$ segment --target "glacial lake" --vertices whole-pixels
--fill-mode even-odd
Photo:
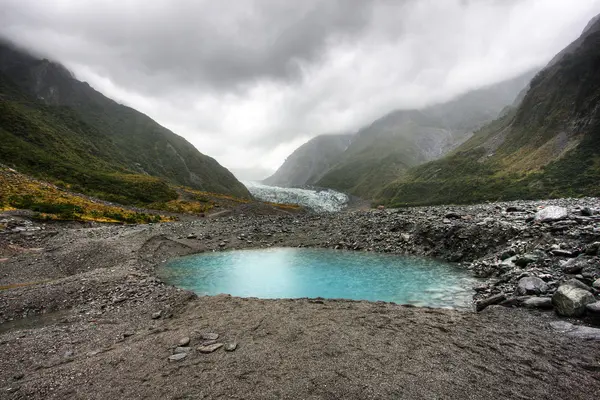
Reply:
[[[441,308],[471,309],[473,287],[478,281],[467,272],[453,265],[429,259],[394,255],[322,249],[292,248],[269,248],[271,249],[240,250],[198,254],[179,258],[165,264],[159,268],[158,275],[166,282],[202,295],[228,294],[241,297],[254,297],[266,299],[281,298],[337,298],[358,300],[381,301]]]

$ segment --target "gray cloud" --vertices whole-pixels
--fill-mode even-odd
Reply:
[[[0,35],[65,64],[79,77],[109,96],[145,112],[246,178],[267,176],[296,147],[320,132],[353,131],[394,109],[419,107],[448,99],[466,91],[512,77],[544,63],[579,35],[589,19],[600,11],[600,0],[445,0],[310,0],[300,1],[252,0],[197,1],[189,0],[106,0],[101,2],[81,0],[1,0]]]

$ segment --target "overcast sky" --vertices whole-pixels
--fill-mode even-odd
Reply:
[[[413,108],[445,100],[469,90],[509,78],[546,62],[581,33],[588,21],[600,11],[600,0],[243,0],[0,0],[0,35],[65,64],[76,76],[111,98],[138,109],[193,143],[200,151],[215,158],[242,179],[263,179],[275,170],[295,148],[318,134],[353,131],[396,108]]]

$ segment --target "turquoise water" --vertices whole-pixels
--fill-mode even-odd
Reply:
[[[399,304],[451,308],[470,308],[473,292],[472,288],[476,281],[469,274],[451,265],[428,259],[361,252],[297,248],[270,248],[272,249],[247,250],[207,253],[179,258],[161,267],[158,272],[165,281],[176,286],[193,291],[200,295],[214,295],[223,293],[241,297],[276,298],[290,298],[315,297],[394,302]]]

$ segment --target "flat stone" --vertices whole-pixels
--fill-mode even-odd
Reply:
[[[477,311],[481,311],[487,307],[492,305],[497,304],[505,300],[507,296],[503,293],[502,293],[495,295],[488,298],[484,299],[481,300],[476,303],[476,309]]]
[[[233,343],[226,343],[224,346],[224,350],[228,352],[230,352],[235,351],[237,347],[237,343],[235,342],[231,342]]]
[[[600,301],[595,301],[597,302],[591,303],[586,305],[586,311],[589,313],[597,315],[600,315]]]
[[[210,332],[206,333],[204,333],[201,335],[201,339],[206,340],[217,340],[219,336],[219,334]]]
[[[557,221],[566,218],[568,215],[568,211],[566,208],[557,206],[549,206],[540,210],[535,214],[534,219],[535,221],[542,222]]]
[[[589,292],[580,288],[569,285],[562,285],[557,289],[552,298],[552,302],[558,314],[564,316],[581,316],[585,313],[587,304],[593,303],[596,301],[593,295]]]
[[[208,345],[204,345],[197,347],[197,349],[199,352],[207,354],[207,353],[211,353],[215,351],[223,346],[223,343],[213,343],[215,344]]]
[[[564,321],[555,321],[550,323],[551,328],[558,331],[566,332],[575,329],[574,325],[568,322]]]
[[[523,306],[527,308],[551,309],[553,308],[552,298],[548,297],[531,297],[523,301]]]
[[[518,294],[522,295],[535,294],[542,294],[548,292],[548,285],[541,279],[537,277],[525,277],[520,279],[517,286],[517,290]]]
[[[179,346],[188,346],[190,342],[190,338],[188,337],[184,337],[178,342]]]
[[[185,353],[180,353],[174,354],[168,357],[169,362],[173,362],[180,361],[186,358],[188,354],[184,352]]]
[[[183,347],[179,346],[175,348],[173,352],[174,352],[174,354],[188,353],[191,352],[192,348],[190,347]]]

